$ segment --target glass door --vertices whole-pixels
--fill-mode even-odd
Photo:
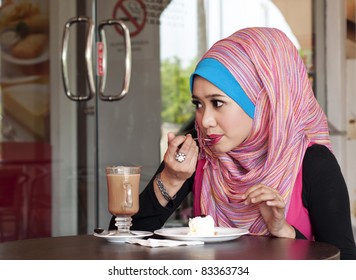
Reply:
[[[75,144],[72,151],[65,151],[69,157],[75,157],[75,166],[59,177],[66,181],[53,188],[63,199],[58,208],[64,211],[57,211],[59,221],[56,229],[56,219],[52,222],[59,235],[68,235],[63,230],[70,220],[72,227],[67,229],[79,233],[91,233],[95,227],[108,228],[110,217],[107,206],[107,192],[105,170],[106,165],[142,165],[141,188],[145,187],[159,163],[160,111],[160,71],[159,48],[159,24],[148,24],[147,1],[111,0],[104,3],[97,1],[77,1],[77,15],[66,20],[62,44],[62,70],[64,61],[66,69],[62,74],[64,78],[64,94],[60,95],[63,100],[64,110],[69,106],[74,106],[76,119],[73,139]],[[71,197],[76,199],[71,201],[72,212],[68,210],[69,197],[62,193],[62,187],[66,184]],[[68,116],[59,113],[60,122]],[[67,93],[73,89],[74,98]],[[91,38],[91,24],[93,24],[93,38]],[[92,90],[91,76],[95,82]],[[67,5],[62,1],[58,1],[59,5]],[[60,151],[57,156],[64,157]],[[66,73],[69,77],[66,85]],[[68,45],[68,53],[64,47]],[[64,122],[65,128],[69,122]],[[63,141],[69,141],[66,136]],[[63,168],[56,169],[61,172]]]
[[[95,2],[88,1],[86,6],[80,5],[77,10],[82,10],[81,15],[68,19],[65,25],[62,41],[61,58],[61,69],[65,94],[71,102],[76,103],[77,111],[77,165],[75,177],[78,198],[77,202],[78,214],[77,221],[79,233],[86,233],[88,229],[99,225],[99,173],[99,149],[98,145],[99,135],[99,104],[102,102],[106,104],[122,100],[128,93],[131,75],[131,42],[129,30],[122,20],[110,18],[106,15],[102,20],[97,20],[98,9]],[[122,52],[111,59],[108,50],[110,41],[107,33],[112,30],[116,31],[113,36],[121,47]],[[114,82],[110,84],[109,70],[115,72]],[[112,123],[105,122],[105,126],[113,126],[116,118],[112,118]],[[76,43],[77,48],[71,48],[71,42]],[[75,61],[74,68],[69,65],[70,61]],[[94,8],[91,14],[88,7]],[[111,108],[104,106],[104,111]],[[81,79],[77,73],[84,75]],[[73,60],[71,55],[75,57]]]
[[[30,238],[91,233],[95,227],[108,227],[110,215],[107,209],[107,195],[104,171],[106,165],[139,165],[143,166],[141,185],[145,186],[159,163],[160,105],[159,24],[149,24],[145,1],[113,0],[109,1],[35,0],[1,1],[0,17],[1,45],[1,92],[0,209],[0,242]],[[126,45],[131,42],[131,49]],[[128,58],[130,49],[132,57]]]

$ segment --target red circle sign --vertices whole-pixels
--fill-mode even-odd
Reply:
[[[116,4],[113,11],[113,18],[116,19],[123,20],[128,27],[130,32],[130,36],[133,37],[140,33],[143,29],[145,25],[147,16],[147,12],[145,4],[140,0],[119,0]],[[122,34],[122,30],[119,27],[115,26],[115,28],[119,34]]]

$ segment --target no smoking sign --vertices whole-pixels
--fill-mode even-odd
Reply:
[[[139,34],[143,29],[145,25],[147,17],[147,11],[145,5],[142,0],[119,0],[116,4],[113,11],[113,18],[121,20],[128,26],[130,32],[130,36],[133,37]],[[120,27],[115,26],[115,28],[119,34],[123,33]]]

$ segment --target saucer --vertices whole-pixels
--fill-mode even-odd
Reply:
[[[118,234],[117,231],[110,231],[105,234],[100,234],[96,233],[92,234],[97,237],[106,239],[109,242],[117,243],[119,242],[121,243],[134,238],[142,238],[150,236],[154,235],[152,234],[154,233],[147,231],[130,231],[130,233],[126,234]]]

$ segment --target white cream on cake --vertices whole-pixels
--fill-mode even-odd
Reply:
[[[213,236],[215,235],[214,222],[213,218],[209,215],[205,216],[199,216],[192,218],[189,219],[189,224],[188,222],[189,227],[189,231],[188,235],[205,236]]]

